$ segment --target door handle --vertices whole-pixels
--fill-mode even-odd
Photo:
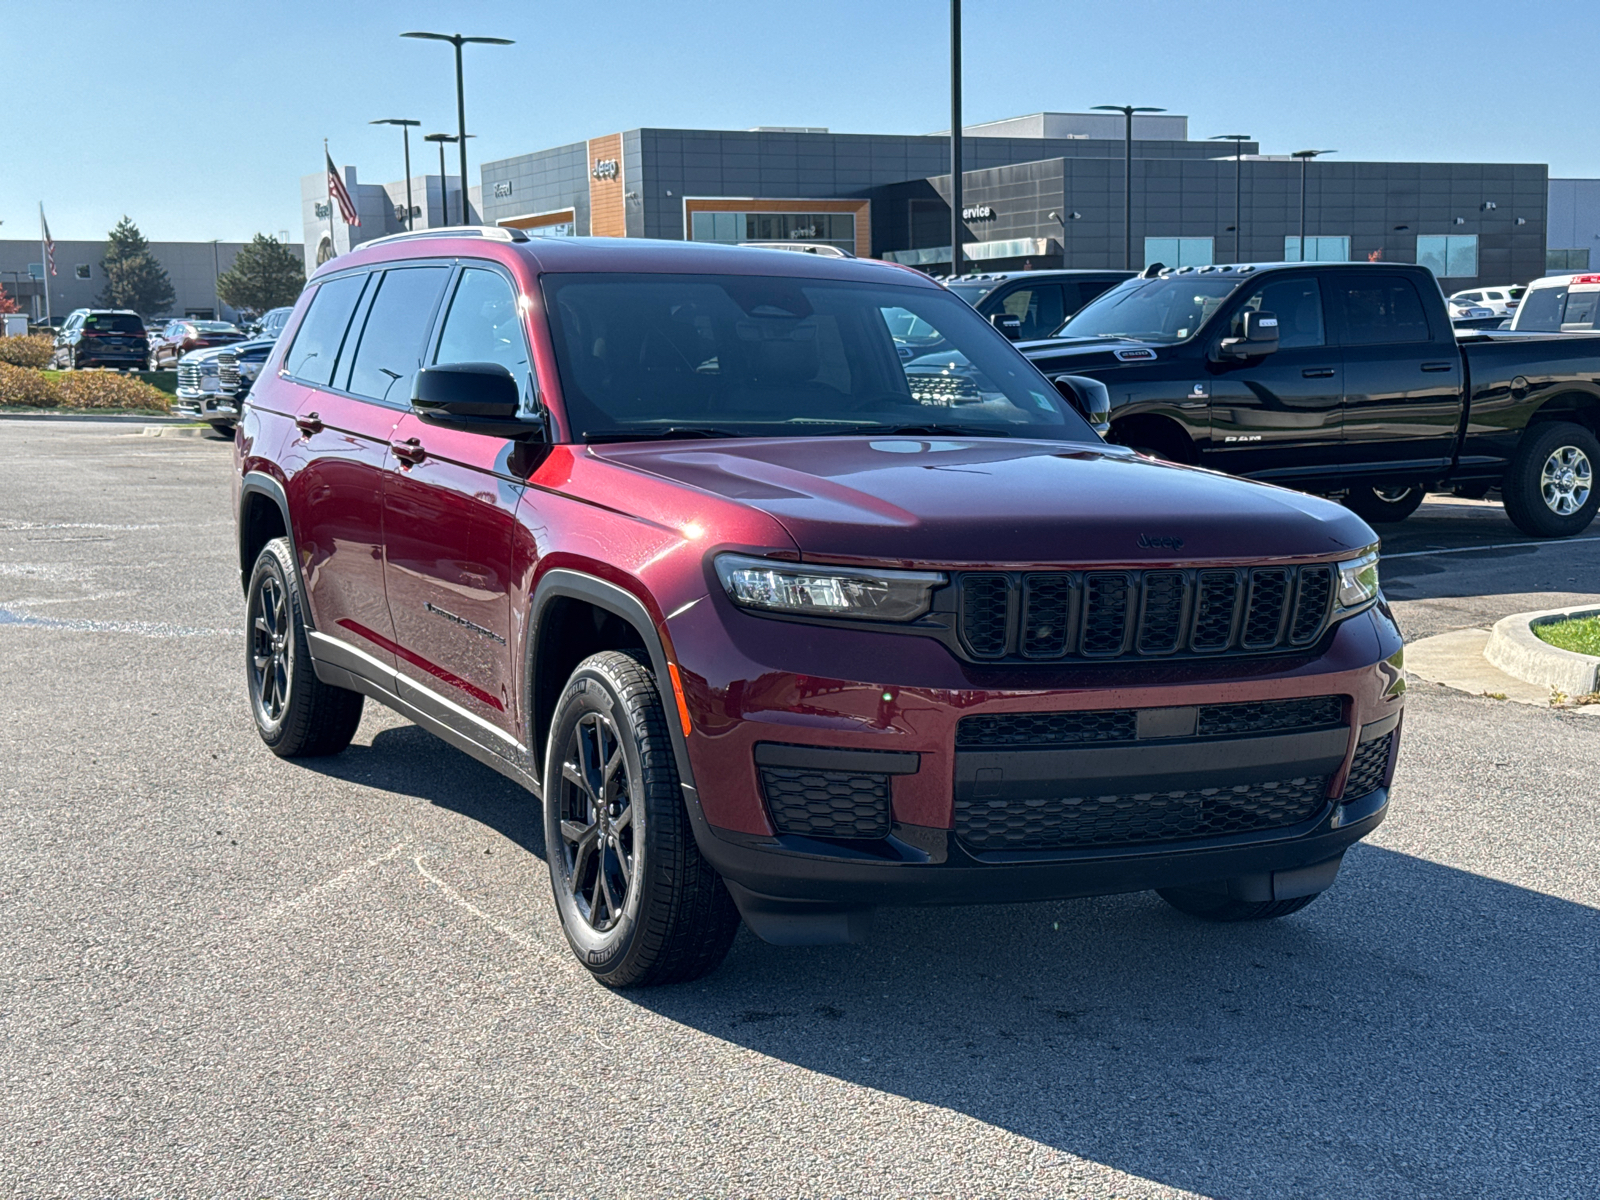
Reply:
[[[421,463],[426,457],[426,453],[417,438],[411,438],[401,442],[390,442],[390,449],[401,462],[409,466]]]
[[[313,412],[306,414],[295,416],[295,424],[302,433],[309,435],[320,432],[324,427],[317,412]]]
[[[1334,368],[1330,367],[1324,367],[1320,368],[1307,368],[1302,371],[1303,378],[1318,378],[1333,377],[1336,373]]]
[[[1421,365],[1421,370],[1425,372],[1447,372],[1453,369],[1454,364],[1445,360],[1444,362],[1426,362]]]

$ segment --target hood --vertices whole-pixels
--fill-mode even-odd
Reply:
[[[236,347],[232,344],[225,346],[217,346],[190,351],[183,354],[177,362],[191,364],[214,361],[224,351],[233,351]]]
[[[1364,547],[1377,539],[1363,521],[1341,505],[1284,489],[1142,458],[1120,448],[1027,440],[862,436],[605,445],[589,447],[594,456],[757,508],[780,522],[807,558],[915,564],[1051,564],[1233,561],[1327,555]]]
[[[1039,366],[1046,363],[1051,370],[1066,366],[1076,369],[1109,368],[1143,365],[1160,360],[1172,352],[1172,347],[1120,338],[1077,338],[1063,337],[1019,342],[1016,347]]]

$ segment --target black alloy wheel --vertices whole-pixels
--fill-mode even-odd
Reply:
[[[258,555],[247,589],[246,625],[246,676],[253,717],[263,742],[280,758],[334,755],[348,746],[359,724],[365,697],[358,693],[322,682],[315,673],[306,634],[303,600],[299,593],[288,538],[271,539]]]
[[[1367,486],[1352,488],[1342,503],[1371,524],[1384,524],[1402,522],[1419,508],[1425,497],[1425,489],[1420,485],[1401,485],[1385,487]]]
[[[726,954],[740,923],[737,911],[721,879],[700,854],[690,824],[664,708],[653,674],[634,652],[604,651],[586,658],[573,673],[553,715],[544,767],[545,841],[555,903],[565,936],[577,957],[598,981],[612,987],[647,986],[695,979],[716,968]]]

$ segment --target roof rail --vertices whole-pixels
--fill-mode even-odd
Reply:
[[[528,242],[529,237],[523,230],[510,227],[496,226],[456,226],[397,233],[359,243],[353,249],[412,240],[452,237],[481,237],[516,243]]]

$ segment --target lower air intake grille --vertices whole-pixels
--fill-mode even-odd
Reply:
[[[1362,797],[1381,787],[1387,769],[1394,733],[1382,736],[1358,745],[1344,791],[1344,799],[1348,801]]]
[[[1342,725],[1343,703],[1338,695],[1299,699],[1264,701],[1202,706],[1197,717],[1196,736],[1209,737],[1246,736],[1265,733],[1298,732]]]
[[[1320,776],[1224,787],[1154,793],[1016,800],[957,799],[955,808],[956,832],[963,843],[978,851],[1014,851],[1126,846],[1216,837],[1291,826],[1312,818],[1324,807],[1327,778]]]
[[[1101,710],[1081,712],[1000,714],[967,717],[958,722],[956,744],[961,749],[1060,745],[1135,740],[1137,727],[1136,710]]]
[[[890,832],[890,783],[888,774],[763,766],[759,768],[761,784],[777,832],[817,837],[870,839],[883,838]]]

